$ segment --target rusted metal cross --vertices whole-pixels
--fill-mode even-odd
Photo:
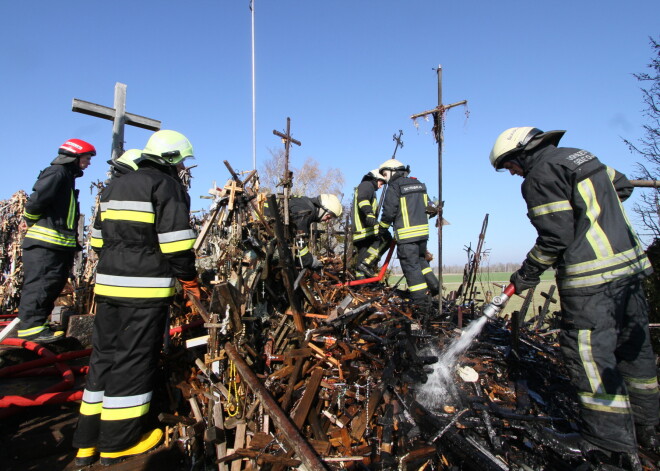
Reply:
[[[285,146],[284,171],[282,183],[284,196],[284,215],[285,237],[289,238],[289,203],[290,191],[292,184],[292,178],[293,174],[289,169],[289,160],[290,144],[292,143],[301,146],[301,142],[292,138],[290,131],[290,118],[287,116],[287,122],[286,133],[282,133],[276,130],[273,130],[273,134],[281,138]]]
[[[123,151],[124,137],[124,127],[126,124],[153,131],[159,131],[161,126],[161,121],[125,112],[126,102],[126,84],[117,82],[115,85],[114,104],[114,108],[111,108],[85,101],[74,98],[72,105],[72,111],[81,113],[113,121],[113,135],[111,153],[112,160],[115,160],[122,155]]]
[[[404,131],[400,130],[399,129],[399,133],[398,137],[395,133],[393,136],[393,139],[396,143],[394,151],[392,157],[393,160],[399,147],[403,148],[404,144],[401,138]]]

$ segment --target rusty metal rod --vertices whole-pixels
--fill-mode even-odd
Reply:
[[[225,351],[230,359],[234,362],[239,373],[248,386],[259,399],[264,406],[268,414],[272,419],[275,425],[282,433],[286,441],[291,447],[297,456],[308,469],[313,470],[326,470],[328,469],[311,446],[304,438],[289,418],[282,410],[278,404],[240,355],[234,346],[229,341],[225,345]]]
[[[660,180],[630,180],[630,182],[633,186],[634,187],[655,188],[660,188]]]

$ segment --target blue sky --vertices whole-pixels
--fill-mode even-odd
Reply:
[[[562,145],[588,149],[608,164],[630,175],[638,158],[629,153],[621,138],[639,139],[643,122],[641,94],[632,73],[645,71],[651,56],[648,36],[658,37],[660,1],[616,1],[494,2],[484,1],[444,2],[437,0],[332,0],[256,0],[257,165],[282,145],[272,131],[285,129],[287,116],[292,118],[292,135],[303,143],[291,151],[293,166],[312,156],[325,168],[342,168],[346,181],[344,201],[348,203],[351,191],[365,173],[390,157],[395,146],[391,135],[403,129],[404,147],[396,153],[428,187],[430,196],[438,196],[437,148],[431,134],[431,123],[420,121],[417,129],[408,117],[437,105],[437,76],[433,68],[443,65],[443,103],[468,100],[469,117],[460,106],[446,115],[443,160],[445,216],[443,263],[464,264],[466,244],[475,247],[484,216],[490,214],[485,244],[494,262],[521,261],[536,239],[519,192],[521,178],[493,172],[487,157],[497,134],[512,126],[535,126],[544,130],[567,129]],[[4,171],[0,173],[0,198],[5,199],[21,188],[29,192],[39,171],[54,157],[58,146],[71,136],[91,141],[100,152],[79,182],[83,212],[91,213],[90,182],[106,178],[113,123],[70,111],[73,97],[112,107],[115,82],[127,83],[127,112],[162,120],[163,128],[181,131],[193,142],[197,159],[191,195],[194,209],[207,208],[209,200],[200,199],[216,180],[220,185],[229,177],[222,160],[228,160],[236,170],[252,169],[251,19],[248,0],[216,1],[18,1],[0,0],[0,14],[4,20],[0,35],[0,93]],[[125,148],[143,147],[150,132],[127,126]],[[437,236],[428,245],[437,252]]]

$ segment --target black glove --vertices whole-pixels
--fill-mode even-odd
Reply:
[[[520,294],[525,290],[536,287],[540,282],[540,274],[544,271],[542,268],[532,265],[526,260],[522,265],[520,269],[512,274],[509,281],[515,285],[515,294]]]
[[[379,227],[378,233],[380,237],[382,237],[386,238],[389,234],[389,229],[386,228],[381,225]]]
[[[365,226],[368,227],[378,226],[378,221],[376,217],[372,215],[368,215],[365,219]]]

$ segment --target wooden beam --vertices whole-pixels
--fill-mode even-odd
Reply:
[[[93,116],[104,119],[114,121],[115,117],[115,109],[74,98],[72,105],[72,111]],[[125,124],[153,131],[158,131],[161,127],[161,121],[129,113],[125,113]]]

